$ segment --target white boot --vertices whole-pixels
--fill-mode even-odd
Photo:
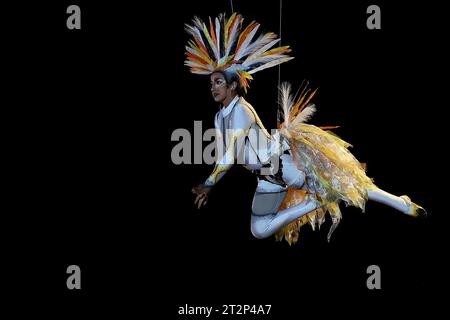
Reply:
[[[402,198],[405,202],[408,208],[408,213],[406,214],[409,214],[415,217],[425,218],[427,215],[427,211],[422,207],[418,205],[411,201],[411,200],[408,196],[404,195],[403,195],[399,197]]]
[[[412,202],[410,198],[405,195],[398,197],[378,188],[367,191],[368,199],[379,202],[389,206],[409,215],[419,217],[426,217],[427,213],[424,208]]]

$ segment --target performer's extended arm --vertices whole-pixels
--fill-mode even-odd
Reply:
[[[217,161],[213,171],[204,184],[200,184],[191,191],[197,195],[195,202],[199,208],[207,202],[209,194],[212,188],[234,164],[236,158],[239,153],[241,148],[250,128],[255,121],[255,119],[251,111],[240,105],[236,105],[230,120],[229,128],[225,128],[226,134],[229,138],[227,148],[222,156],[219,152],[218,161]],[[219,125],[216,120],[216,129]]]

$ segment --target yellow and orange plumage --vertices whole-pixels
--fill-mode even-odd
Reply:
[[[327,129],[335,126],[319,127],[306,123],[315,112],[315,105],[310,103],[317,90],[312,91],[304,86],[298,99],[294,102],[289,84],[283,83],[280,89],[281,101],[280,105],[284,121],[279,126],[281,135],[288,140],[292,156],[299,170],[305,173],[306,179],[306,188],[310,196],[315,197],[322,203],[322,207],[296,220],[278,231],[276,235],[277,240],[286,239],[290,244],[295,243],[298,239],[300,228],[308,222],[314,228],[316,224],[320,227],[325,218],[325,214],[329,213],[333,222],[328,238],[330,238],[331,234],[341,219],[341,213],[339,207],[339,202],[358,207],[364,210],[367,199],[367,191],[376,187],[373,182],[365,173],[365,167],[347,149],[352,146]],[[285,209],[296,205],[302,202],[306,196],[305,191],[301,190],[290,189],[280,208]]]

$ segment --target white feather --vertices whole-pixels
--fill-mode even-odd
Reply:
[[[217,44],[217,51],[219,56],[217,60],[219,62],[222,57],[220,55],[220,46],[221,42],[220,35],[220,25],[219,20],[217,17],[215,20],[215,29]]]
[[[285,123],[286,126],[289,126],[289,115],[293,105],[292,97],[290,93],[291,89],[291,85],[287,82],[283,82],[279,88],[280,92],[280,98],[281,98],[280,102],[283,113],[283,116]]]
[[[275,66],[290,60],[294,58],[286,56],[285,58],[282,58],[272,61],[260,66],[259,67],[248,72],[250,74],[252,74],[265,69],[268,68]]]
[[[266,44],[256,51],[247,57],[247,58],[243,64],[243,65],[247,65],[251,62],[256,59],[263,53],[275,45],[281,39],[276,39]]]
[[[250,45],[248,47],[245,53],[244,52],[244,56],[248,56],[247,58],[251,56],[252,56],[256,57],[258,54],[257,50],[258,51],[263,47],[275,39],[276,39],[276,35],[270,32],[263,35],[260,35],[257,40],[256,40]]]
[[[248,47],[250,42],[253,38],[259,28],[260,25],[258,23],[254,28],[248,35],[244,42],[241,45],[237,53],[236,54],[236,60],[240,60],[244,55]]]
[[[312,116],[315,113],[316,109],[315,105],[314,104],[310,104],[302,110],[302,112],[292,121],[291,125],[294,126],[300,123],[306,123]]]
[[[184,64],[187,66],[193,67],[204,68],[205,68],[211,71],[211,72],[215,70],[214,69],[212,66],[208,65],[201,65],[193,61],[187,60],[186,60]],[[205,73],[208,74],[210,73]]]
[[[230,53],[231,48],[233,45],[233,43],[238,39],[236,39],[239,34],[241,24],[242,20],[242,17],[238,16],[237,20],[234,24],[229,34],[228,41],[226,49],[226,56],[228,57]]]
[[[210,72],[202,71],[194,70],[196,71],[191,71],[191,73],[196,74],[205,75],[209,75],[212,73]]]
[[[258,65],[268,63],[278,59],[281,59],[287,57],[286,55],[282,54],[272,54],[274,55],[269,55],[263,56],[259,58],[246,63],[246,66],[250,69],[255,66]]]

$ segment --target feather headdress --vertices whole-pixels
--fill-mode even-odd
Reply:
[[[243,18],[240,14],[233,13],[227,20],[225,14],[221,14],[213,21],[209,17],[209,27],[201,20],[197,17],[193,18],[192,25],[185,24],[186,31],[193,37],[186,47],[186,56],[185,65],[189,67],[191,72],[196,74],[207,75],[219,70],[236,72],[238,74],[242,85],[245,91],[249,87],[248,81],[253,79],[252,74],[267,68],[273,67],[294,58],[285,54],[291,51],[288,46],[282,46],[271,49],[280,40],[277,35],[271,32],[260,34],[255,40],[260,24],[254,21],[242,30]]]

